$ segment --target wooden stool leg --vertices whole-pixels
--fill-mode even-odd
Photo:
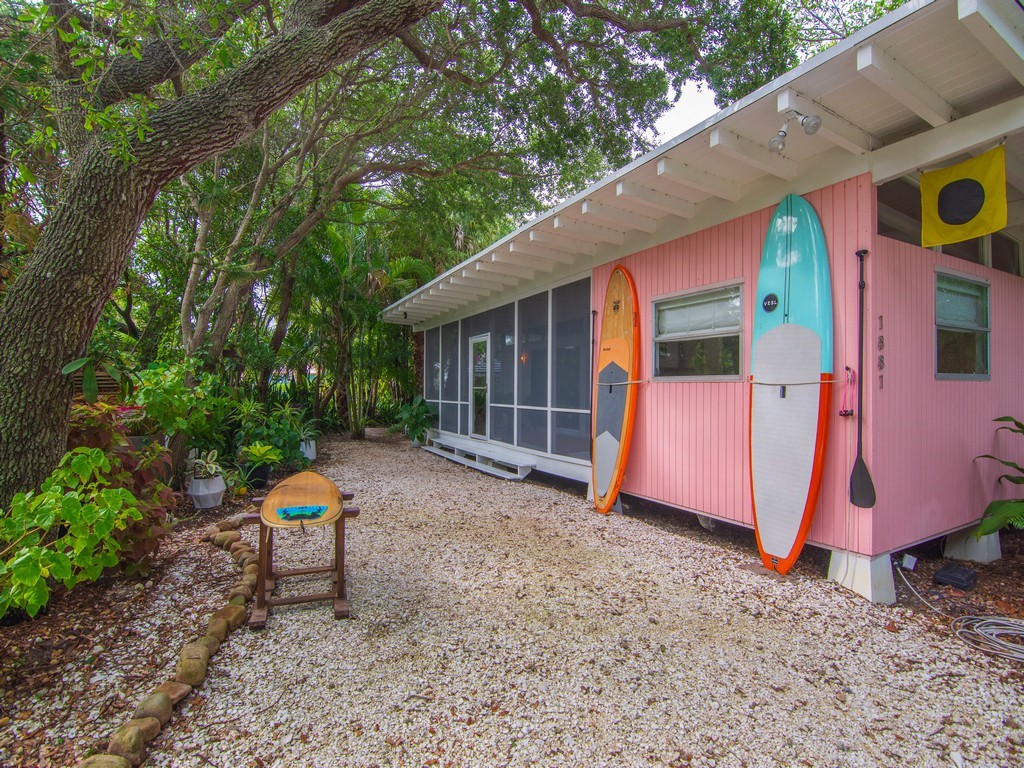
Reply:
[[[265,628],[268,609],[267,604],[267,590],[266,586],[268,570],[270,566],[270,540],[272,540],[272,530],[261,521],[259,530],[258,551],[259,568],[257,578],[256,597],[256,603],[251,613],[248,624],[250,629],[257,630]]]
[[[267,547],[267,568],[265,576],[265,590],[268,595],[274,591],[276,587],[276,574],[274,570],[274,529],[268,526]]]
[[[335,582],[334,615],[336,619],[348,618],[350,614],[349,603],[347,599],[344,577],[344,525],[345,519],[343,515],[335,521],[335,552],[334,563],[336,571]]]

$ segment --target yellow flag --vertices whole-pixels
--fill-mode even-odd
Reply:
[[[1005,147],[1001,145],[984,154],[950,167],[922,173],[920,179],[922,203],[922,246],[927,247],[958,242],[982,236],[1005,228],[1007,221],[1006,179],[1005,168]]]

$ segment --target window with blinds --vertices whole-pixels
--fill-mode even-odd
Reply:
[[[986,284],[966,279],[956,275],[938,272],[936,278],[935,320],[936,324],[936,374],[938,378],[988,378],[990,374],[989,365],[989,288]]]
[[[655,376],[664,378],[679,377],[738,377],[740,373],[740,338],[742,327],[741,286],[737,284],[706,291],[691,293],[655,302]]]

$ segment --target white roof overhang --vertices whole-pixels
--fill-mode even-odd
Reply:
[[[1010,225],[1024,237],[1024,13],[1014,0],[914,0],[543,214],[386,308],[381,315],[387,322],[427,326],[543,280],[551,281],[769,206],[788,193],[801,194],[868,172],[876,184],[977,154],[1005,141]],[[807,136],[792,119],[782,153],[769,152],[768,143],[786,119],[796,114],[821,116],[821,129]]]

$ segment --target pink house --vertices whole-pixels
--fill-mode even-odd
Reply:
[[[800,194],[815,208],[825,232],[832,274],[836,379],[822,491],[808,543],[832,550],[831,577],[875,601],[894,601],[890,555],[919,542],[945,536],[947,553],[970,559],[999,557],[998,535],[977,541],[969,532],[990,500],[1007,494],[992,463],[972,460],[981,453],[1011,455],[1019,447],[991,421],[1001,415],[1024,417],[1019,383],[1024,381],[1024,161],[1024,14],[1013,0],[933,0],[904,6],[549,211],[387,308],[384,317],[425,333],[425,397],[439,407],[431,450],[505,477],[520,478],[533,469],[583,481],[589,481],[593,343],[609,275],[617,263],[628,268],[637,283],[641,329],[641,376],[634,436],[622,492],[737,525],[753,525],[749,458],[750,350],[759,261],[772,211],[785,194]],[[943,247],[921,248],[920,172],[956,164],[1000,144],[1006,145],[1007,228]],[[844,382],[847,367],[863,377],[864,456],[876,486],[877,504],[868,510],[850,504],[849,480],[856,453],[856,416],[841,416],[840,409],[856,410],[855,389]],[[858,359],[858,249],[865,249],[866,345],[863,369]]]

